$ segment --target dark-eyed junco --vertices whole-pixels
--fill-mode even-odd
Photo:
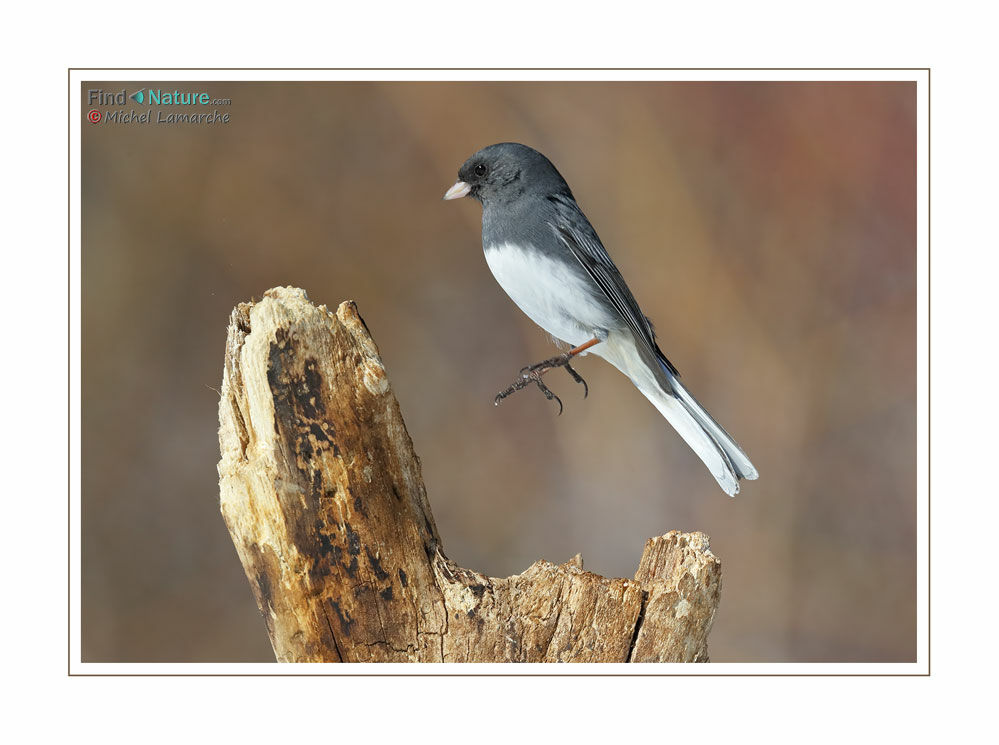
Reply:
[[[482,240],[486,261],[498,283],[527,316],[554,337],[573,347],[566,353],[523,369],[516,383],[497,397],[496,401],[534,382],[550,398],[555,398],[540,377],[555,367],[565,367],[577,382],[584,382],[568,363],[577,355],[591,351],[617,367],[656,407],[706,465],[726,493],[733,497],[739,491],[739,479],[756,479],[759,474],[741,448],[679,382],[679,373],[658,347],[652,325],[642,311],[559,172],[545,156],[533,149],[517,143],[500,143],[483,148],[468,159],[458,171],[459,179],[444,195],[445,200],[471,196],[483,204]]]

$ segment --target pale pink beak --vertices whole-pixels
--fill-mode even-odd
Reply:
[[[468,195],[471,189],[471,185],[462,181],[457,181],[453,186],[449,188],[443,197],[443,200],[451,200],[464,197]]]

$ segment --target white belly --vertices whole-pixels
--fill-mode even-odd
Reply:
[[[539,326],[556,338],[573,346],[581,344],[597,336],[602,336],[615,325],[613,320],[595,299],[587,278],[579,271],[562,263],[543,256],[533,250],[524,250],[514,244],[501,244],[484,250],[487,264],[498,283],[520,309]]]

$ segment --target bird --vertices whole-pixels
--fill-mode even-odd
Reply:
[[[496,404],[512,393],[534,383],[550,399],[557,399],[560,413],[563,405],[542,380],[545,373],[562,366],[589,394],[585,382],[569,363],[578,356],[593,353],[621,371],[668,421],[709,470],[726,494],[736,496],[740,479],[755,480],[759,474],[743,450],[680,381],[679,372],[659,348],[651,321],[646,317],[561,174],[547,157],[528,146],[510,141],[486,146],[469,157],[459,169],[457,182],[444,193],[444,201],[470,196],[482,204],[482,244],[486,263],[501,288],[532,321],[570,349],[564,353],[522,369],[515,383],[495,397]]]

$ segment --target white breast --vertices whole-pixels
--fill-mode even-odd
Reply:
[[[534,250],[526,250],[514,244],[506,243],[489,247],[485,251],[486,261],[497,282],[523,312],[542,328],[556,338],[572,345],[578,345],[606,331],[611,326],[611,318],[596,300],[587,277],[581,270],[544,256]]]

